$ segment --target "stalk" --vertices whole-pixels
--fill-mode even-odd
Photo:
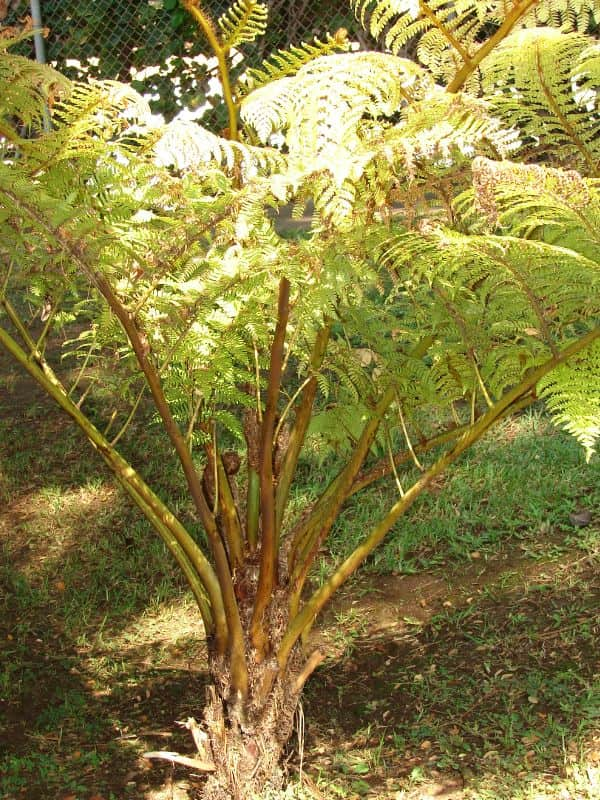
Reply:
[[[334,479],[316,505],[303,527],[296,532],[289,556],[289,563],[293,568],[293,581],[303,582],[301,576],[306,573],[306,563],[314,560],[314,548],[317,541],[322,542],[329,532],[347,496],[349,490],[357,476],[368,454],[382,419],[395,396],[395,389],[389,386],[376,405],[372,415],[365,425],[350,459],[340,474]]]
[[[311,418],[312,410],[318,387],[316,375],[323,362],[329,340],[331,329],[330,322],[317,332],[310,360],[309,369],[312,374],[302,393],[300,401],[296,408],[295,419],[287,449],[283,458],[276,491],[275,507],[276,529],[280,531],[289,496],[290,489]]]
[[[217,649],[223,649],[227,641],[227,626],[220,589],[216,576],[209,562],[184,527],[147,485],[131,465],[127,463],[69,397],[65,389],[45,362],[37,359],[35,352],[29,356],[4,329],[0,327],[0,344],[31,376],[45,391],[73,420],[84,433],[92,445],[100,454],[123,488],[157,531],[182,568],[198,604],[207,630],[214,630]],[[210,608],[206,601],[205,590],[209,596]]]
[[[464,433],[453,449],[443,454],[404,495],[372,530],[363,542],[337,569],[323,586],[315,592],[300,612],[292,618],[281,642],[277,655],[278,662],[281,670],[285,668],[292,650],[299,638],[312,624],[318,614],[334,593],[382,541],[400,516],[406,512],[429,485],[433,479],[461,456],[463,452],[482,437],[497,421],[515,408],[535,387],[539,380],[560,364],[587,347],[600,337],[599,326],[567,347],[538,368],[529,371],[521,383],[510,391]]]
[[[224,99],[228,113],[229,127],[229,139],[238,141],[238,131],[237,110],[234,102],[227,59],[227,49],[223,48],[210,18],[206,12],[202,10],[198,0],[180,0],[183,6],[192,16],[204,32],[209,44],[217,59],[219,75],[222,86]]]
[[[262,526],[260,569],[251,629],[252,641],[260,657],[264,657],[268,646],[263,621],[263,616],[278,582],[277,565],[277,549],[278,545],[275,518],[275,493],[273,469],[273,449],[278,397],[280,392],[285,339],[289,314],[290,283],[286,277],[280,279],[279,289],[277,321],[271,348],[270,365],[265,407],[262,423],[259,471],[260,483],[260,510]]]

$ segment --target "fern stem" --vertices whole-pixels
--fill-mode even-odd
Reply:
[[[117,433],[110,442],[111,446],[116,446],[116,445],[129,427],[137,411],[146,388],[144,384],[139,392],[139,393],[125,422]]]
[[[223,602],[229,629],[229,643],[232,674],[232,688],[246,697],[248,684],[247,668],[245,660],[242,628],[227,555],[216,524],[215,518],[206,501],[198,473],[192,459],[190,451],[181,432],[174,419],[163,391],[158,373],[149,357],[149,349],[133,319],[119,300],[105,277],[99,273],[92,273],[92,280],[121,324],[129,340],[140,367],[145,376],[157,410],[181,464],[194,505],[207,534],[215,562],[216,573],[222,590]]]
[[[239,137],[238,132],[237,109],[233,97],[229,68],[227,61],[227,50],[222,47],[211,20],[205,11],[200,8],[197,0],[180,0],[183,6],[187,12],[191,14],[203,31],[217,60],[224,99],[228,113],[229,127],[229,139],[237,141]]]
[[[296,537],[295,548],[291,556],[294,567],[291,578],[294,588],[292,594],[292,604],[296,604],[300,595],[311,566],[317,556],[320,546],[329,533],[347,496],[349,490],[369,452],[385,413],[395,397],[395,388],[389,387],[384,393],[377,404],[372,415],[365,425],[346,467],[335,481],[335,489],[320,506],[318,513],[310,516],[307,522],[307,533],[300,538]]]
[[[260,477],[257,470],[249,466],[248,473],[247,502],[246,523],[247,521],[247,539],[249,548],[251,552],[255,552],[258,544],[259,519],[260,515]]]
[[[37,360],[34,353],[27,354],[4,329],[0,327],[0,344],[31,376],[58,405],[65,411],[84,433],[92,445],[97,450],[128,495],[151,523],[176,559],[189,583],[208,631],[214,630],[216,639],[226,641],[226,624],[218,582],[210,564],[183,526],[147,485],[139,475],[117,452],[69,397],[65,389],[47,364]],[[210,607],[207,601],[204,587],[210,599]]]
[[[500,419],[521,403],[525,395],[531,392],[539,381],[556,367],[600,338],[599,326],[561,351],[559,355],[550,359],[538,368],[531,370],[518,386],[514,387],[473,425],[463,435],[453,448],[442,455],[389,511],[371,531],[360,546],[341,564],[320,589],[315,592],[300,612],[291,619],[278,651],[277,658],[281,671],[285,668],[292,649],[304,631],[310,627],[318,614],[334,593],[381,542],[395,523],[428,487],[432,480],[461,456],[464,451],[477,441]]]
[[[277,406],[281,383],[285,341],[289,314],[290,282],[284,276],[279,283],[277,320],[272,342],[268,382],[264,413],[261,428],[259,471],[260,479],[260,508],[262,527],[260,569],[252,622],[252,640],[259,655],[265,656],[267,645],[263,621],[263,615],[270,601],[272,593],[278,582],[277,565],[277,549],[278,545],[275,518],[275,494],[273,468],[274,435]]]
[[[216,473],[216,489],[215,493],[221,513],[223,533],[227,546],[231,568],[241,566],[243,562],[243,537],[239,518],[229,479],[226,473],[221,456],[215,445],[206,448],[209,464],[214,464]]]
[[[329,340],[332,325],[328,323],[318,331],[311,355],[309,367],[310,377],[303,388],[300,402],[296,408],[294,424],[291,431],[289,443],[283,458],[276,491],[275,510],[277,531],[280,530],[288,500],[290,488],[293,480],[299,457],[307,432],[318,387],[317,374],[323,362]]]
[[[494,50],[509,34],[520,20],[539,0],[518,0],[509,11],[498,29],[469,59],[456,74],[446,88],[447,92],[454,93],[460,91],[470,76],[478,67],[486,56]]]
[[[454,35],[451,30],[444,25],[444,24],[428,6],[427,3],[420,0],[419,7],[422,15],[428,18],[431,22],[447,40],[450,44],[459,54],[465,64],[470,64],[470,56],[468,52]]]

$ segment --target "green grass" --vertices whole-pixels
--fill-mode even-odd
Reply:
[[[598,565],[600,545],[594,553],[583,558],[575,551],[558,561],[549,561],[542,575],[479,594],[478,599],[438,613],[418,629],[398,630],[394,637],[355,637],[347,654],[325,665],[318,679],[309,687],[305,713],[313,722],[310,748],[324,754],[312,762],[312,775],[328,797],[418,798],[413,790],[455,780],[461,787],[461,800],[517,800],[565,797],[591,800],[600,796],[600,681],[596,645],[600,634]],[[358,764],[363,785],[355,782]]]
[[[552,426],[546,417],[538,411],[530,411],[505,423],[472,449],[457,465],[396,524],[383,545],[369,559],[365,570],[375,573],[411,573],[444,565],[454,567],[472,560],[472,552],[486,559],[507,544],[517,541],[534,555],[538,546],[547,554],[548,540],[553,538],[556,556],[570,544],[570,537],[577,540],[568,516],[576,510],[589,509],[597,514],[600,504],[600,458],[586,464],[582,450],[574,440]],[[330,561],[345,558],[398,497],[394,482],[390,479],[351,499],[334,527],[320,571],[325,575]],[[313,497],[316,489],[309,487],[295,501],[299,508]],[[406,487],[416,476],[415,469],[406,471]]]

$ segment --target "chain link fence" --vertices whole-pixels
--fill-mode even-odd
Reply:
[[[149,100],[152,111],[168,120],[176,116],[195,119],[217,131],[226,126],[226,116],[220,95],[215,62],[208,52],[202,35],[177,0],[0,0],[0,25],[13,25],[26,16],[38,17],[47,32],[43,45],[46,59],[72,78],[114,79],[129,82]],[[249,67],[256,66],[272,51],[302,41],[308,42],[344,26],[356,38],[362,35],[346,0],[269,0],[269,29],[262,40],[241,47],[235,59],[234,77]],[[228,0],[205,0],[203,6],[215,20],[228,8]],[[33,44],[24,46],[23,53],[34,57]]]

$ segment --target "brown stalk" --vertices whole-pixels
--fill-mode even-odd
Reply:
[[[227,544],[231,569],[242,565],[244,559],[243,554],[243,535],[235,501],[228,476],[224,467],[222,457],[213,445],[207,445],[205,449],[209,460],[209,465],[215,465],[217,478],[216,483],[216,491],[218,495],[218,505],[220,512],[224,537]]]
[[[133,318],[122,304],[103,275],[93,271],[92,276],[94,283],[121,324],[129,340],[140,367],[145,377],[156,407],[168,435],[179,458],[194,505],[206,532],[214,558],[216,571],[223,597],[223,601],[229,629],[229,645],[232,673],[232,683],[234,690],[246,696],[248,684],[248,677],[244,651],[243,633],[227,555],[217,527],[215,518],[205,499],[200,479],[184,437],[173,417],[163,391],[159,375],[149,356],[149,347],[139,330]]]
[[[263,622],[264,613],[270,601],[272,593],[278,582],[277,565],[277,549],[278,545],[275,518],[275,491],[273,469],[274,432],[276,423],[277,405],[281,383],[285,339],[289,314],[290,283],[287,278],[282,277],[279,284],[277,321],[271,348],[269,375],[264,413],[261,428],[261,439],[259,469],[260,485],[260,510],[262,527],[260,569],[251,630],[252,641],[260,657],[264,657],[268,648]]]
[[[395,398],[395,388],[389,387],[380,399],[371,417],[365,425],[351,457],[347,465],[335,482],[335,490],[328,499],[318,518],[318,525],[310,525],[309,534],[299,542],[295,555],[295,564],[291,579],[293,586],[291,604],[293,612],[297,607],[304,583],[321,545],[329,533],[347,496],[349,491],[369,452],[384,414]]]
[[[304,442],[310,421],[312,410],[318,387],[316,375],[322,364],[328,344],[331,328],[329,322],[317,333],[310,361],[309,369],[312,374],[302,392],[300,401],[296,407],[294,424],[291,431],[288,447],[283,458],[276,491],[275,506],[276,528],[279,533],[287,504],[290,489],[300,453]]]
[[[539,0],[518,0],[509,11],[498,29],[463,65],[445,89],[450,93],[456,93],[461,90],[467,80],[478,67],[486,56],[505,38],[506,38],[520,20]]]

